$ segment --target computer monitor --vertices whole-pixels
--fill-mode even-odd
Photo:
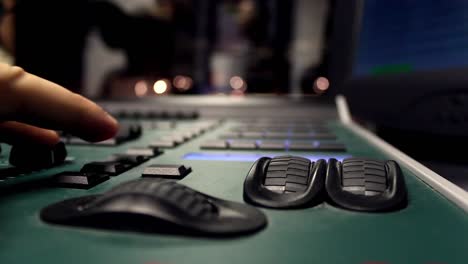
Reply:
[[[387,1],[367,0],[336,1],[332,35],[330,45],[329,73],[335,93],[343,93],[347,98],[352,113],[358,119],[371,122],[385,135],[396,135],[394,144],[413,145],[418,148],[423,144],[431,148],[465,142],[468,134],[468,1],[427,0],[423,1],[399,0]]]

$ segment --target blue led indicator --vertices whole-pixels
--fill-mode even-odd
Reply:
[[[254,153],[212,153],[195,152],[186,154],[183,158],[186,160],[195,160],[218,161],[228,161],[249,162],[253,162],[257,160],[262,157],[272,157],[282,155],[280,154],[276,154]],[[347,155],[339,154],[331,154],[327,155],[323,154],[315,154],[313,155],[296,155],[315,161],[321,159],[327,160],[331,158],[334,158],[340,161],[351,156]]]

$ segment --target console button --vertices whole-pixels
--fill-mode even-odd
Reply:
[[[12,166],[31,169],[39,169],[52,167],[63,163],[67,155],[67,151],[63,142],[61,142],[52,147],[44,145],[35,145],[31,144],[17,145],[12,146],[10,153],[9,161]]]
[[[54,176],[54,180],[55,184],[62,187],[73,188],[84,189],[88,189],[95,186],[100,183],[104,182],[110,178],[108,175],[96,173],[74,172],[64,172]]]
[[[155,140],[150,143],[150,147],[163,148],[173,148],[177,146],[178,145],[178,141],[168,138],[167,139],[163,139]]]
[[[121,174],[121,173],[130,168],[131,165],[117,162],[101,161],[97,162],[93,162],[85,164],[80,171],[80,172],[87,173],[97,173],[108,174],[114,176]]]
[[[186,167],[183,165],[156,165],[156,164],[148,167],[144,169],[142,176],[145,177],[160,177],[176,179],[182,179],[192,171],[191,167]]]
[[[253,150],[257,148],[257,144],[256,141],[252,140],[231,140],[230,142],[229,140],[229,145],[230,149],[237,150]]]
[[[117,162],[125,164],[128,164],[132,166],[136,166],[149,160],[149,157],[145,156],[137,155],[117,154],[115,154],[111,156],[105,161],[113,162]]]
[[[125,154],[130,155],[137,156],[154,157],[164,153],[161,151],[157,148],[150,147],[146,148],[142,147],[134,147],[136,148],[131,148],[126,151]]]
[[[230,146],[228,146],[228,142],[224,140],[214,140],[206,142],[205,142],[199,147],[202,149],[210,149],[215,150],[222,149],[226,149]]]

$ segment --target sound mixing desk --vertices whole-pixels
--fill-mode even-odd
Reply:
[[[165,97],[152,100],[99,102],[103,107],[120,119],[121,125],[119,133],[115,138],[92,145],[61,130],[62,143],[51,149],[31,145],[11,146],[1,143],[0,164],[0,263],[7,263],[220,263],[466,263],[468,258],[468,200],[465,192],[383,141],[351,120],[344,98],[339,97],[334,105],[322,103],[313,98],[239,97]]]

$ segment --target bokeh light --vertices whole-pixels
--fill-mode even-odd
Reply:
[[[186,91],[192,88],[193,84],[193,79],[187,76],[179,75],[178,75],[174,78],[173,83],[174,87],[179,90],[182,91]]]
[[[246,87],[246,83],[245,82],[242,78],[238,76],[235,76],[230,79],[229,83],[232,89],[240,91],[245,91]]]
[[[137,82],[136,82],[134,87],[135,95],[139,97],[142,97],[146,95],[148,91],[148,86],[146,82],[142,80]]]
[[[163,80],[159,80],[154,83],[153,88],[154,92],[159,95],[163,94],[168,91],[169,87],[169,82],[167,80],[161,79]]]

